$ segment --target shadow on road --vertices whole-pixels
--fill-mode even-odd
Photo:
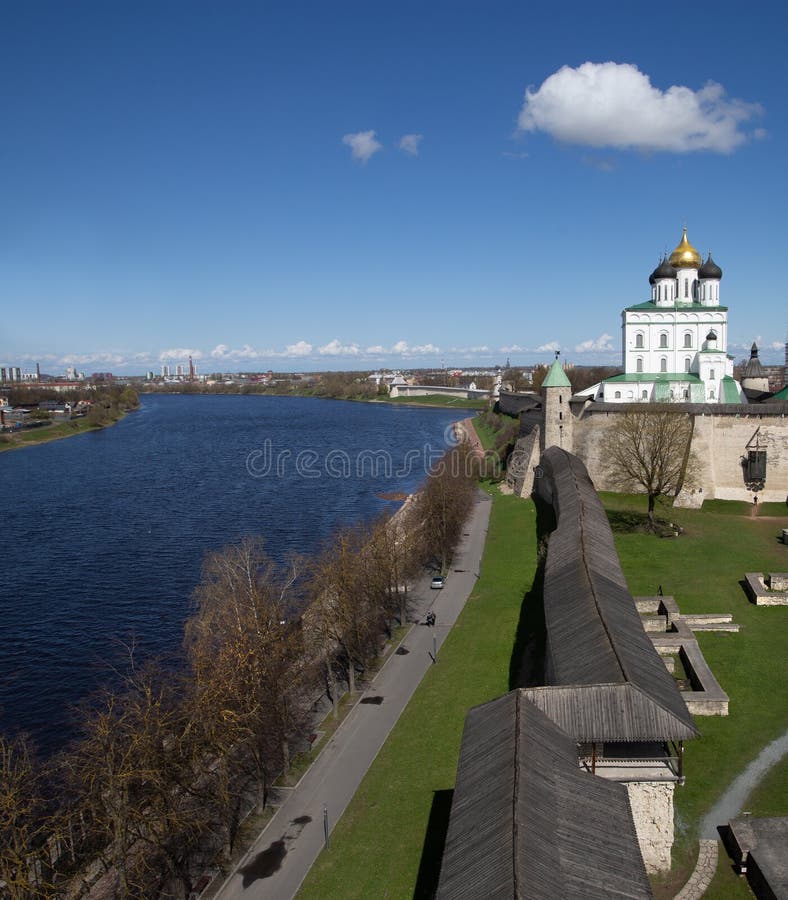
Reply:
[[[437,891],[442,859],[447,833],[454,790],[441,790],[434,792],[416,883],[413,896],[414,900],[433,900]]]

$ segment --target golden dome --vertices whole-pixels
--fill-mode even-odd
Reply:
[[[672,266],[676,268],[699,268],[702,262],[700,254],[695,247],[691,245],[687,238],[687,229],[685,225],[683,231],[683,235],[679,244],[670,255],[669,261]]]

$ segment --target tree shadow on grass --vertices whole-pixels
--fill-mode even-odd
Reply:
[[[548,534],[557,527],[554,511],[551,505],[535,497],[537,520],[537,567],[532,585],[523,598],[509,669],[509,690],[523,687],[541,686],[545,681],[545,661],[546,631],[543,594],[544,574]]]
[[[433,900],[437,891],[454,790],[440,790],[434,792],[432,805],[424,841],[417,879],[412,900]]]

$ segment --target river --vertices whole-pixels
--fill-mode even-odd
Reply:
[[[286,397],[145,395],[140,408],[109,429],[0,454],[0,490],[3,499],[0,590],[0,729],[8,733],[26,730],[46,755],[73,737],[74,706],[112,676],[112,666],[122,665],[124,646],[134,641],[139,655],[177,653],[205,553],[247,535],[263,535],[271,557],[313,550],[338,527],[397,508],[380,494],[413,491],[425,477],[425,469],[446,447],[452,424],[467,412]]]

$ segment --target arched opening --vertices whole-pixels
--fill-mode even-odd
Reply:
[[[621,399],[621,391],[615,391],[614,396],[615,399]]]
[[[668,347],[668,337],[667,333],[660,333],[659,344],[660,348],[664,349]]]
[[[692,348],[692,334],[689,332],[684,332],[684,348]]]
[[[644,337],[642,332],[638,332],[635,337],[635,345],[636,349],[644,349]]]
[[[642,392],[641,397],[642,400],[647,400],[648,398],[648,391],[644,389]]]
[[[690,371],[691,361],[690,357],[685,357],[684,362],[684,369],[685,373]]]
[[[643,371],[643,359],[639,356],[636,361],[636,372],[638,373],[642,373]]]
[[[660,360],[660,372],[662,373],[666,373],[667,371],[667,358],[665,357],[661,357]]]

